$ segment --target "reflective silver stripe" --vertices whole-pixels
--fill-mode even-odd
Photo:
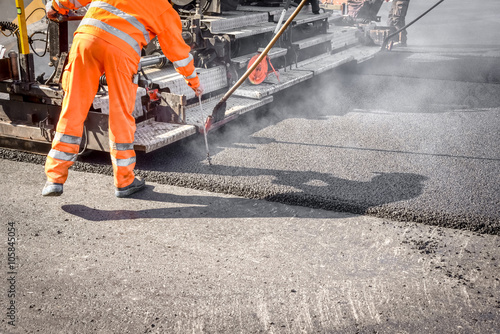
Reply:
[[[191,62],[189,61],[193,60],[193,57],[190,53],[189,56],[186,58],[181,60],[175,61],[173,63],[174,67],[177,68],[186,66]]]
[[[110,145],[112,148],[113,149],[119,151],[133,150],[134,148],[134,144],[132,143],[112,143],[111,141]]]
[[[67,161],[76,161],[77,157],[77,154],[68,153],[60,151],[53,149],[52,148],[48,154],[48,156],[49,156],[55,159]]]
[[[196,70],[193,70],[193,73],[190,75],[184,78],[188,79],[191,79],[196,77],[197,75]]]
[[[77,0],[69,0],[76,8],[80,8],[84,6]]]
[[[116,159],[115,157],[111,157],[112,163],[117,166],[120,167],[126,167],[136,162],[136,158],[135,156],[130,158],[124,159]]]
[[[134,16],[128,14],[109,4],[105,2],[99,1],[92,1],[89,8],[95,7],[103,9],[111,13],[124,19],[130,23],[136,28],[141,31],[146,41],[146,44],[150,42],[149,34],[144,25],[137,20]]]
[[[79,137],[68,135],[61,133],[56,132],[55,137],[54,135],[54,140],[65,143],[70,144],[75,144],[80,145],[82,137]]]
[[[80,26],[87,25],[94,26],[103,30],[121,39],[131,46],[138,54],[140,57],[141,53],[141,48],[135,39],[131,37],[127,34],[122,31],[103,22],[96,19],[90,18],[86,18],[81,21]]]
[[[59,7],[64,9],[71,10],[71,9],[61,4],[59,0],[54,0],[55,2]]]

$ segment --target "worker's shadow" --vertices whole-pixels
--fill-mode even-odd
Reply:
[[[62,209],[66,212],[89,221],[106,221],[148,219],[194,219],[215,218],[219,219],[230,218],[299,217],[305,217],[304,213],[308,212],[308,217],[325,218],[345,217],[349,214],[343,214],[321,210],[312,214],[305,208],[293,207],[269,201],[261,201],[237,197],[220,195],[209,196],[193,195],[179,195],[155,191],[155,186],[149,185],[144,190],[129,197],[132,199],[153,202],[162,202],[166,204],[164,207],[135,210],[125,209],[108,210],[93,208],[80,204],[63,205]]]
[[[191,176],[198,186],[207,190],[230,193],[241,197],[215,195],[178,195],[155,191],[153,186],[148,186],[144,191],[134,194],[131,198],[152,202],[169,203],[165,207],[136,210],[108,210],[92,208],[84,205],[63,205],[62,210],[90,221],[184,218],[241,218],[286,217],[329,218],[344,217],[348,214],[366,214],[371,208],[379,207],[389,203],[406,200],[419,196],[423,191],[425,177],[417,174],[407,173],[376,173],[372,179],[366,182],[354,181],[335,177],[330,174],[314,172],[302,172],[221,166],[210,166],[210,173],[224,179],[216,185],[210,184],[210,180],[203,181],[203,174]],[[257,176],[271,176],[271,183],[263,187],[254,187],[230,180],[236,176]],[[309,208],[324,209],[311,211]]]

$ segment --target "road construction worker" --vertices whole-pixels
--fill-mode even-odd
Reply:
[[[102,74],[106,74],[109,97],[109,132],[110,152],[114,174],[115,196],[124,197],[145,188],[145,181],[139,177],[135,177],[133,170],[135,166],[136,158],[134,147],[135,120],[132,116],[136,98],[137,86],[136,78],[142,49],[156,35],[165,55],[199,97],[203,90],[195,70],[193,57],[190,53],[190,47],[186,45],[182,37],[182,24],[180,18],[168,0],[156,0],[152,2],[136,0],[102,0],[98,1],[84,0],[52,0],[47,3],[46,9],[49,19],[55,19],[58,14],[67,15],[69,10],[74,10],[91,3],[75,34],[62,79],[62,87],[65,93],[60,116],[51,150],[48,154],[45,167],[47,181],[42,192],[42,196],[58,196],[62,194],[69,169],[77,158],[83,131],[84,122],[90,107],[98,90],[99,80]]]
[[[390,9],[388,17],[388,26],[394,26],[398,30],[405,26],[405,18],[409,5],[410,0],[393,0],[391,9]],[[399,41],[401,46],[407,46],[407,34],[406,30],[402,30],[399,35]]]

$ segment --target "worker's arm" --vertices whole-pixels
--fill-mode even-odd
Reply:
[[[181,74],[185,79],[189,87],[191,87],[195,92],[197,96],[202,94],[203,90],[195,70],[194,61],[192,56],[190,53],[191,48],[185,43],[182,37],[182,24],[179,16],[173,8],[170,8],[164,12],[161,19],[164,22],[168,22],[165,29],[157,34],[158,40],[164,54],[173,64],[177,72]]]
[[[52,0],[47,2],[46,8],[47,14],[48,16],[54,11],[58,13],[56,14],[67,15],[69,11],[70,10],[76,10],[80,8],[85,6],[91,2],[91,0]]]

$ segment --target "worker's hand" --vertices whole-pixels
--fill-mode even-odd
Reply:
[[[200,82],[200,85],[195,89],[194,90],[196,96],[198,97],[202,95],[204,91],[203,85]]]
[[[52,4],[52,1],[48,1],[45,8],[46,12],[47,18],[54,21],[58,19],[57,18],[58,13],[54,8]]]

